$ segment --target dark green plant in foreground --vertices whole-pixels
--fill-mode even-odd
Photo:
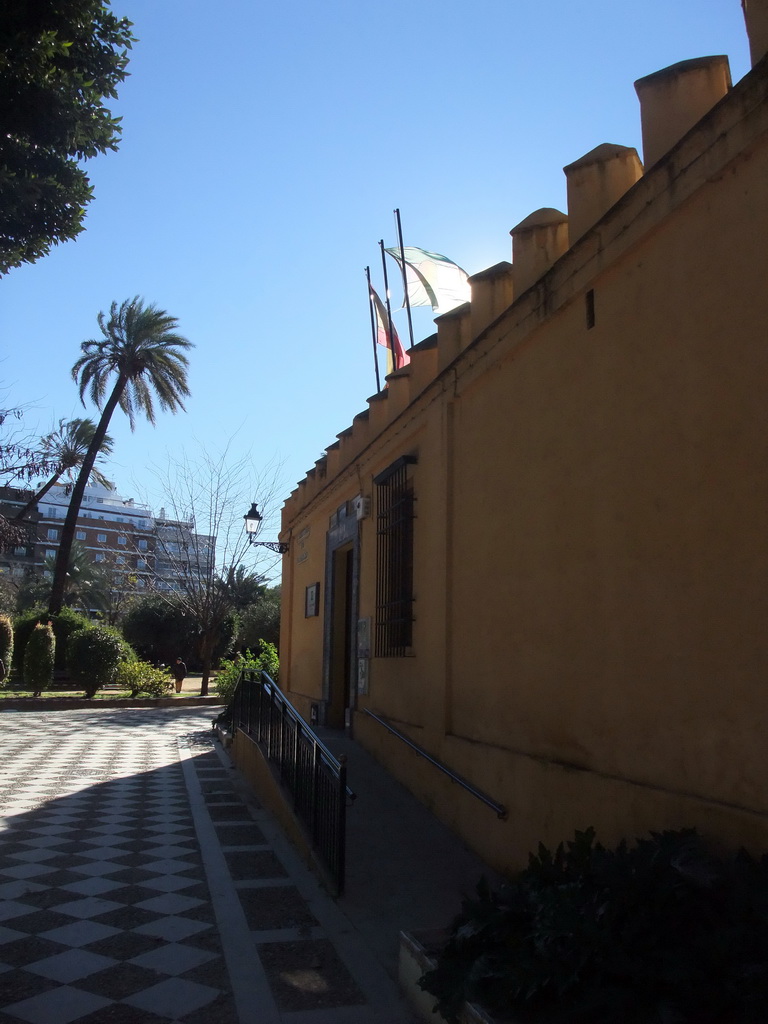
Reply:
[[[435,968],[421,977],[420,986],[438,998],[437,1007],[449,1021],[455,1021],[464,1000],[479,1002],[491,1012],[549,1024],[753,1024],[768,1020],[768,856],[756,861],[744,851],[727,860],[712,855],[694,830],[659,833],[609,851],[596,842],[591,828],[552,853],[541,845],[526,869],[511,882],[494,892],[482,879],[475,899],[465,901]]]

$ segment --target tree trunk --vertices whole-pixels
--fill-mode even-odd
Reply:
[[[209,691],[209,684],[211,668],[213,645],[207,636],[201,640],[200,649],[199,647],[202,670],[201,688],[200,695],[207,696]]]
[[[59,472],[52,476],[50,480],[36,493],[18,514],[14,517],[14,521],[23,520],[30,511],[45,495],[60,478],[63,473]]]
[[[48,611],[50,615],[59,614],[63,604],[69,560],[81,504],[86,486],[108,428],[113,413],[118,404],[127,383],[127,377],[121,374],[118,378],[103,411],[87,453],[84,459],[76,480],[62,531],[56,562]]]

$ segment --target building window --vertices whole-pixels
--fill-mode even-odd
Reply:
[[[373,480],[377,490],[377,574],[375,653],[379,657],[405,656],[412,643],[413,605],[413,535],[414,501],[412,482],[408,479],[408,467],[416,463],[416,457],[411,455],[399,459]]]
[[[85,541],[87,535],[85,531],[77,531],[76,534],[76,539],[79,541]]]
[[[46,549],[46,557],[49,558],[55,558],[57,553],[55,549]]]
[[[125,556],[121,555],[117,555],[116,558],[116,563],[119,564],[124,564],[125,562]]]
[[[26,546],[18,546],[14,548],[14,556],[27,556],[27,550]]]
[[[127,545],[127,538],[124,536],[119,536],[117,539],[118,544],[123,546]]]
[[[587,329],[592,329],[595,325],[596,321],[595,314],[595,304],[594,289],[589,289],[585,295],[585,316]]]
[[[54,540],[58,539],[59,533],[58,529],[54,528],[48,528],[47,533],[47,540]]]
[[[146,551],[148,547],[147,540],[141,538],[138,542],[138,549],[141,551]]]
[[[105,554],[102,552],[96,552],[95,555],[95,561],[96,563],[100,563],[104,561],[105,559]]]
[[[147,564],[146,560],[140,558],[138,559],[137,560],[137,569],[143,570],[147,568]]]
[[[102,533],[98,533],[100,534],[97,534],[97,541],[100,543],[106,543],[107,539],[107,535]]]

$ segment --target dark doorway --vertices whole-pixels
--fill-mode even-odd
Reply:
[[[344,728],[346,709],[353,704],[352,684],[354,651],[353,610],[353,574],[354,556],[353,547],[351,543],[332,551],[331,601],[328,610],[330,620],[330,631],[328,681],[328,697],[326,713],[326,724],[333,728]]]

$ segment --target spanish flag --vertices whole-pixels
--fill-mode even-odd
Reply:
[[[410,362],[410,357],[403,347],[393,323],[391,338],[389,328],[389,318],[385,307],[375,290],[369,283],[370,300],[375,313],[377,332],[376,339],[378,344],[384,346],[387,350],[387,374],[401,368]]]

